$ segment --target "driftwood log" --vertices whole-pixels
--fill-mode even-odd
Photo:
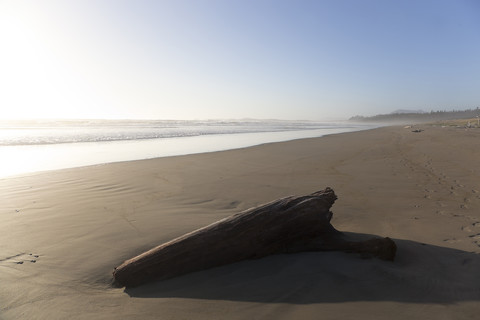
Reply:
[[[359,241],[353,241],[344,234],[336,230],[330,223],[332,216],[330,209],[337,198],[331,187],[306,196],[290,196],[244,211],[192,232],[156,247],[138,256],[126,261],[114,270],[113,274],[116,285],[132,287],[151,281],[164,280],[192,272],[232,263],[248,259],[254,259],[280,253],[292,253],[306,251],[327,251],[336,250],[359,253],[364,257],[376,257],[386,260],[394,260],[397,245],[389,238],[375,238]]]

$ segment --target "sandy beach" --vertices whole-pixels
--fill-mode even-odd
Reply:
[[[0,180],[0,319],[331,319],[476,319],[480,313],[480,129],[417,125],[421,132],[399,126],[263,145],[242,149],[193,155],[125,162],[39,173]],[[388,262],[340,252],[309,252],[245,261],[131,289],[116,288],[111,285],[113,268],[145,250],[240,211],[286,196],[308,194],[326,187],[332,187],[339,198],[333,206],[332,224],[341,231],[392,237],[398,245],[396,261]]]

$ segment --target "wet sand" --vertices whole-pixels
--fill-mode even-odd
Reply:
[[[473,319],[480,314],[480,146],[480,129],[470,129],[424,125],[422,132],[414,133],[413,128],[393,127],[257,146],[243,149],[185,156],[126,162],[47,172],[0,180],[0,319],[331,319]],[[233,264],[127,290],[110,286],[112,269],[129,258],[161,243],[240,211],[284,196],[308,194],[332,186],[339,198],[333,207],[332,225],[342,231],[393,237],[398,246],[397,259],[392,263],[339,252],[322,252],[279,255]]]

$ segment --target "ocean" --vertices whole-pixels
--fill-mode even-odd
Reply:
[[[25,174],[35,172],[142,159],[209,152],[247,147],[260,144],[305,138],[318,137],[329,134],[356,131],[372,128],[372,125],[356,124],[341,122],[293,121],[271,120],[252,120],[208,120],[204,121],[150,120],[50,120],[0,121],[0,178]]]

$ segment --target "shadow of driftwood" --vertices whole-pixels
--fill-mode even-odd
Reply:
[[[480,255],[463,251],[404,240],[395,240],[398,250],[395,262],[388,262],[375,259],[359,259],[359,255],[336,252],[318,252],[294,254],[276,255],[257,260],[246,261],[190,274],[173,279],[125,289],[126,293],[133,297],[158,298],[180,297],[185,298],[302,304],[329,302],[362,301],[392,301],[418,303],[453,303],[461,301],[480,301]],[[350,234],[354,237],[363,235]]]

